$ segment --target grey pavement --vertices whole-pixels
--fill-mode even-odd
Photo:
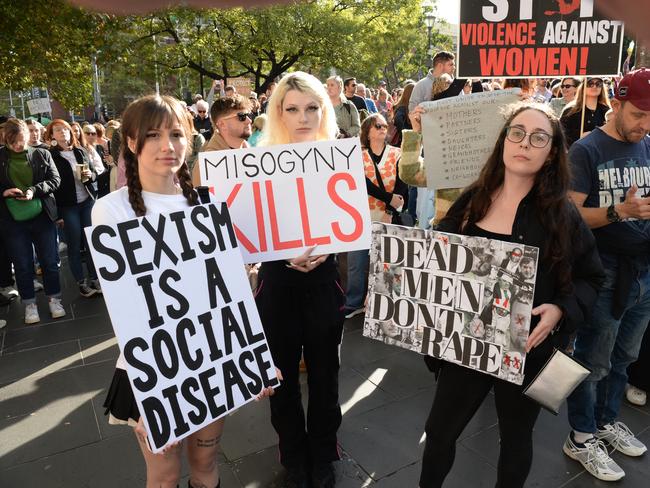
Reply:
[[[37,298],[42,320],[41,324],[24,326],[19,302],[0,309],[0,317],[9,323],[0,333],[0,487],[90,488],[144,487],[145,474],[144,463],[130,427],[109,426],[101,406],[112,375],[118,350],[103,299],[80,297],[65,266],[62,270],[66,318],[51,321],[42,291]],[[362,316],[345,323],[340,378],[340,397],[344,416],[338,436],[344,459],[337,463],[337,486],[344,488],[375,486],[383,488],[417,487],[423,443],[423,427],[435,390],[435,382],[419,355],[361,337]],[[278,462],[277,438],[270,424],[268,403],[264,401],[247,405],[227,418],[220,459],[222,488],[244,487],[249,488],[281,487],[283,472]],[[534,433],[535,461],[526,487],[576,488],[612,486],[630,488],[646,487],[650,478],[649,454],[635,459],[614,452],[613,457],[628,473],[622,481],[613,484],[597,481],[562,453],[561,447],[569,428],[564,411],[557,417],[542,411]],[[498,451],[498,427],[493,399],[488,398],[465,430],[458,444],[456,462],[444,487],[455,488],[495,486]],[[650,445],[650,408],[634,408],[627,404],[622,407],[622,419],[645,443]]]

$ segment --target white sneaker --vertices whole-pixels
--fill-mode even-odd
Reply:
[[[625,473],[615,461],[608,455],[607,450],[603,442],[596,438],[592,438],[580,446],[573,440],[573,432],[571,432],[564,443],[563,452],[569,457],[581,463],[585,470],[598,479],[605,481],[615,481],[620,479],[625,476]]]
[[[621,422],[615,422],[605,425],[602,429],[598,429],[595,435],[598,439],[603,441],[624,454],[635,457],[640,456],[646,452],[647,448],[642,442],[638,440],[625,424]]]
[[[7,324],[8,323],[4,320],[0,319],[0,329],[4,328]]]
[[[51,315],[53,319],[64,317],[66,314],[64,307],[62,306],[61,299],[55,298],[50,298],[48,304]]]
[[[44,288],[43,284],[39,281],[35,279],[33,280],[34,286],[35,293],[43,290]]]
[[[10,299],[18,298],[19,294],[19,293],[14,287],[10,286],[5,286],[7,287],[0,287],[0,293]]]
[[[24,320],[25,324],[32,324],[36,323],[40,321],[40,317],[38,311],[36,303],[30,303],[25,306],[25,311]]]
[[[626,392],[626,398],[628,401],[630,403],[637,406],[644,406],[647,401],[647,396],[646,392],[642,390],[631,385],[628,385]]]
[[[363,305],[362,307],[355,309],[346,309],[345,319],[349,319],[357,315],[365,313],[365,308]]]
[[[67,250],[67,244],[64,242],[60,241],[58,245],[58,250],[59,252],[63,252],[63,251]]]

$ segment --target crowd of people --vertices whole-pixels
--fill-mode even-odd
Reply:
[[[617,79],[568,77],[559,79],[455,80],[455,55],[442,51],[434,57],[431,71],[419,81],[409,80],[390,90],[384,81],[371,89],[353,77],[332,76],[323,81],[303,72],[287,74],[260,94],[240,95],[235,88],[215,81],[205,99],[198,94],[190,105],[167,96],[148,95],[130,104],[119,122],[77,124],[57,118],[44,127],[34,120],[7,119],[0,125],[0,221],[4,231],[0,236],[0,304],[7,305],[20,296],[26,325],[40,322],[35,296],[42,287],[53,319],[67,315],[61,299],[60,252],[66,250],[68,265],[83,298],[102,294],[83,230],[92,224],[119,222],[134,217],[176,210],[202,202],[195,188],[201,185],[197,153],[359,136],[372,221],[413,226],[530,245],[540,248],[524,382],[521,386],[458,366],[427,360],[438,379],[438,388],[425,428],[427,434],[419,487],[441,487],[453,464],[456,441],[489,392],[494,388],[501,444],[496,487],[523,487],[533,460],[532,432],[541,407],[521,393],[560,343],[592,372],[568,399],[569,434],[562,451],[598,479],[609,481],[625,476],[607,447],[636,458],[647,448],[619,418],[622,398],[636,405],[645,404],[648,385],[649,338],[643,339],[650,317],[650,232],[645,226],[650,214],[650,70],[638,69]],[[280,462],[287,470],[286,487],[333,487],[336,482],[333,462],[339,459],[337,432],[342,419],[338,393],[339,348],[345,319],[364,313],[370,259],[368,249],[347,253],[344,266],[339,256],[314,254],[312,248],[291,260],[262,263],[254,294],[270,349],[283,381],[279,387],[262,393],[270,397],[271,421],[279,437]],[[444,217],[433,223],[435,182],[427,182],[422,146],[423,101],[515,87],[521,88],[521,102],[510,108],[492,152],[476,181],[462,191]],[[110,422],[133,425],[147,468],[147,486],[177,487],[181,466],[181,445],[169,446],[163,454],[152,454],[121,355],[105,403]],[[186,439],[191,487],[220,487],[217,455],[224,419],[217,420]],[[301,358],[307,367],[308,412],[302,408],[299,379]]]

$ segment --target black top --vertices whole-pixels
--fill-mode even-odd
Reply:
[[[194,119],[194,127],[199,134],[203,135],[206,141],[209,141],[213,133],[213,129],[212,124],[209,117],[202,118],[197,115]]]
[[[51,147],[50,152],[61,178],[61,183],[54,195],[56,199],[57,207],[68,207],[77,205],[77,198],[74,172],[68,160],[60,154],[58,147]],[[96,172],[88,157],[88,153],[82,147],[75,147],[71,149],[78,164],[87,164],[92,176],[84,185],[90,198],[96,199]]]
[[[348,97],[346,96],[347,99],[352,102],[359,111],[362,110],[366,110],[367,112],[367,107],[364,98],[361,97],[357,95],[353,95],[352,97]]]
[[[263,280],[267,285],[278,286],[298,286],[302,287],[306,286],[317,285],[338,280],[338,271],[334,255],[329,255],[326,261],[308,273],[304,273],[287,267],[288,261],[275,261],[262,263],[259,273],[260,284]],[[317,247],[315,253],[319,252]]]
[[[562,115],[560,119],[562,126],[563,126],[568,146],[570,146],[575,142],[580,139],[580,131],[582,115],[582,111],[580,111],[568,116]],[[598,104],[595,110],[592,110],[586,107],[583,132],[589,132],[605,124],[605,114],[609,109],[607,105]]]

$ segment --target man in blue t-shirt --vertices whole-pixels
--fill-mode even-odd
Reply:
[[[577,333],[574,356],[592,370],[590,375],[568,399],[568,417],[572,430],[562,449],[570,457],[579,461],[590,474],[602,480],[613,481],[621,478],[626,474],[608,454],[605,444],[629,456],[641,456],[647,449],[623,423],[617,420],[627,380],[627,366],[636,360],[641,342],[650,317],[650,197],[646,197],[650,188],[650,69],[639,69],[628,74],[620,82],[612,103],[613,115],[607,123],[573,144],[569,153],[573,174],[573,190],[570,194],[586,222],[593,230],[606,274],[590,322],[582,326]]]

